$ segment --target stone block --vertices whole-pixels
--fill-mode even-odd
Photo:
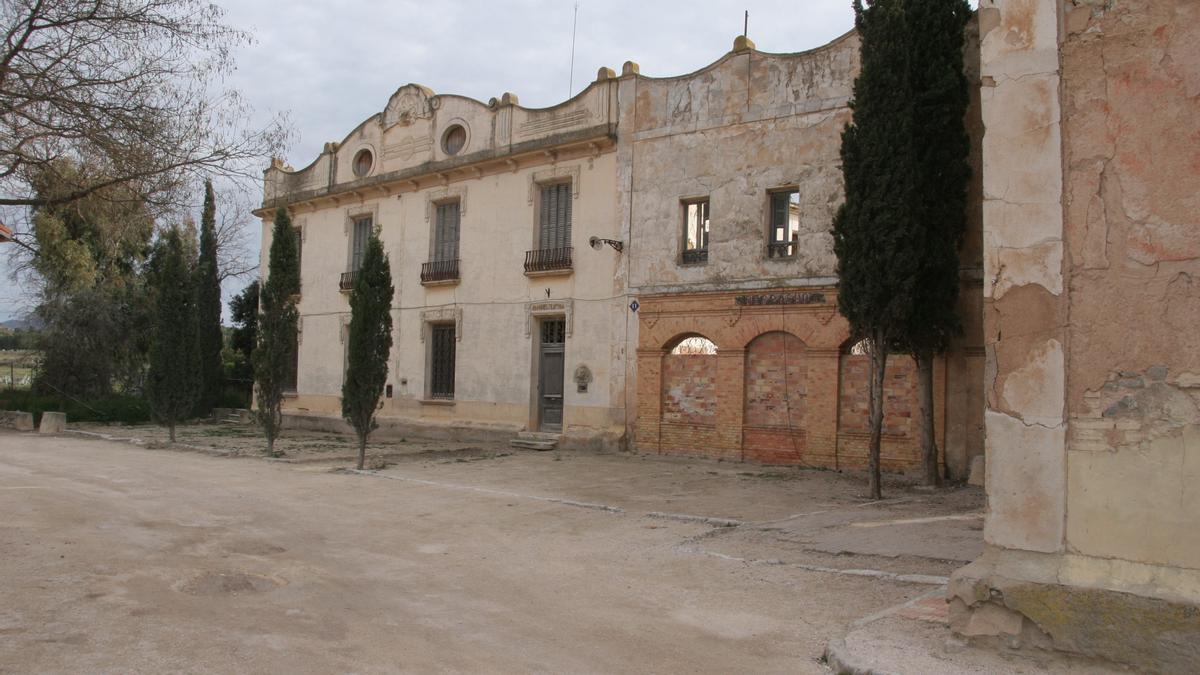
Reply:
[[[34,431],[34,426],[33,417],[32,413],[17,411],[0,411],[0,426],[11,428],[18,431]]]
[[[986,461],[984,455],[978,455],[971,459],[969,472],[968,483],[970,485],[982,487],[985,485],[985,471]]]
[[[65,413],[59,412],[48,412],[43,413],[38,431],[42,434],[53,434],[66,432],[66,417]]]

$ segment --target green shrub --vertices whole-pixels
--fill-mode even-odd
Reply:
[[[142,397],[115,395],[102,398],[76,401],[52,395],[39,394],[28,390],[0,390],[0,410],[17,410],[34,413],[35,424],[40,424],[41,414],[46,411],[65,412],[69,422],[95,422],[129,424],[147,423],[151,418],[149,402]]]

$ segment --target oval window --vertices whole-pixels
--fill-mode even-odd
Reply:
[[[373,165],[373,156],[370,150],[362,149],[354,157],[352,168],[356,177],[363,177],[369,174]]]
[[[465,128],[460,125],[456,124],[449,127],[444,134],[443,139],[443,149],[447,155],[456,155],[462,150],[466,143],[467,139],[467,133]]]

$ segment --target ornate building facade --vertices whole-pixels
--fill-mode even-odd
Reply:
[[[302,322],[296,395],[284,407],[293,423],[326,424],[339,413],[348,305],[346,295],[365,236],[376,228],[391,258],[396,291],[394,364],[380,418],[385,429],[466,437],[540,431],[567,447],[598,446],[807,466],[858,468],[866,461],[866,361],[836,309],[837,283],[830,227],[842,196],[839,147],[858,61],[858,40],[852,32],[818,49],[794,54],[762,53],[743,37],[717,62],[686,76],[653,79],[629,61],[619,75],[607,68],[579,95],[550,109],[524,109],[510,93],[485,103],[406,84],[385,107],[301,171],[276,162],[265,176],[263,252],[269,250],[270,220],[275,207],[289,208],[302,239]],[[964,478],[972,458],[981,454],[983,356],[979,321],[981,263],[977,198],[963,260],[963,308],[968,332],[936,366],[936,431],[948,473]],[[889,365],[883,467],[902,472],[920,464],[915,374],[910,357],[897,354]]]

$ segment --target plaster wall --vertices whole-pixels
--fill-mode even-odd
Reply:
[[[503,172],[408,192],[301,211],[293,219],[302,232],[301,338],[298,395],[284,407],[290,412],[338,415],[343,378],[344,328],[349,322],[348,294],[339,289],[339,278],[348,268],[351,217],[371,213],[390,259],[395,289],[392,366],[388,381],[394,393],[381,410],[381,416],[424,420],[434,424],[493,425],[515,430],[536,427],[533,369],[538,337],[537,318],[530,313],[531,303],[550,304],[550,313],[567,318],[565,418],[565,434],[604,434],[618,439],[623,432],[627,301],[615,273],[621,256],[607,247],[597,251],[587,246],[590,235],[617,239],[619,221],[615,212],[615,153],[609,152]],[[565,175],[575,182],[572,221],[574,268],[569,275],[528,278],[522,269],[526,251],[535,248],[535,181]],[[442,198],[460,199],[460,282],[452,285],[428,286],[420,284],[420,266],[429,259],[433,203]],[[430,401],[427,386],[427,327],[430,322],[457,323],[455,396],[453,402]],[[587,365],[594,378],[584,393],[569,380],[579,365]],[[271,224],[264,220],[264,251],[269,250]]]
[[[1060,648],[1164,672],[1191,672],[1200,667],[1200,542],[1195,535],[1200,506],[1194,487],[1200,474],[1200,342],[1193,329],[1200,319],[1200,298],[1193,281],[1200,272],[1200,134],[1200,6],[1185,0],[985,2],[980,8],[984,144],[984,224],[988,514],[984,533],[990,548],[981,559],[956,573],[951,585],[951,626],[965,635]]]
[[[630,167],[623,197],[632,204],[630,286],[644,293],[821,284],[833,282],[835,262],[829,228],[842,196],[839,136],[850,115],[847,104],[858,65],[858,38],[850,33],[822,48],[797,54],[769,54],[751,50],[735,51],[702,71],[675,78],[636,77],[622,83],[621,129]],[[768,190],[790,186],[800,188],[800,244],[795,258],[769,259],[766,254]],[[682,265],[682,198],[709,197],[711,223],[708,262],[702,265]]]

